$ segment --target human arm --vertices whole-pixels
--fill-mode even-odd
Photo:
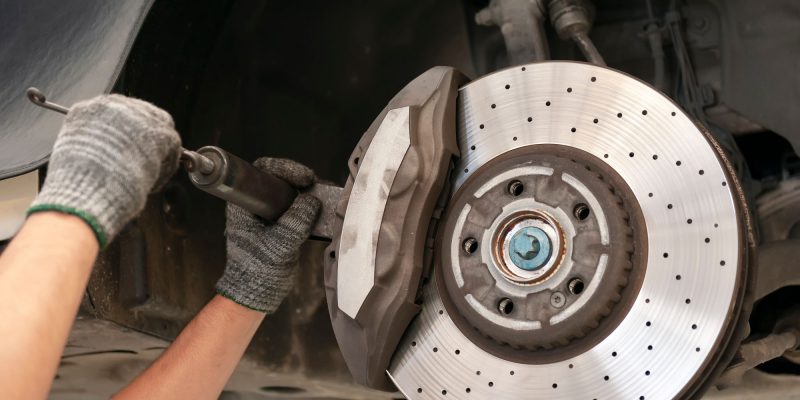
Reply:
[[[216,295],[195,317],[161,356],[140,375],[113,398],[118,399],[167,399],[184,398],[191,399],[217,399],[266,314],[242,306],[220,295]]]
[[[3,366],[0,370],[0,398],[45,398],[48,392],[95,259],[102,244],[111,240],[121,228],[143,208],[149,191],[159,182],[163,182],[175,171],[180,140],[167,113],[147,103],[137,100],[113,95],[100,97],[73,105],[57,138],[49,163],[46,181],[29,212],[30,216],[0,257],[0,358]]]
[[[320,207],[320,201],[307,194],[301,194],[275,224],[269,224],[234,205],[228,205],[226,232],[227,262],[225,272],[215,287],[218,293],[188,325],[162,355],[138,377],[116,395],[115,399],[131,399],[218,398],[264,316],[274,312],[288,293],[294,282],[299,248],[308,237]],[[294,162],[276,159],[258,159],[254,165],[275,175],[300,188],[310,186],[314,180],[313,171]]]
[[[4,372],[0,374],[0,399],[45,398],[59,363],[59,357],[65,345],[99,248],[94,233],[84,221],[74,216],[57,212],[42,212],[31,216],[0,258],[0,305],[0,337],[2,341],[0,352]]]

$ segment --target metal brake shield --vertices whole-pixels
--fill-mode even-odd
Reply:
[[[449,67],[434,67],[411,82],[392,99],[363,135],[349,159],[350,175],[337,208],[332,241],[326,252],[325,283],[330,315],[337,340],[348,367],[357,382],[376,389],[395,390],[385,372],[396,347],[410,322],[420,309],[416,302],[424,270],[431,265],[432,237],[443,206],[442,194],[453,158],[459,155],[456,140],[456,102],[458,87],[467,80],[461,73]]]

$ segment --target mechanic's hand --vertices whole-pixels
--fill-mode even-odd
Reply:
[[[73,105],[59,133],[50,157],[47,176],[43,187],[27,214],[39,211],[59,211],[75,215],[86,221],[94,231],[102,249],[135,216],[144,208],[148,193],[168,180],[178,167],[180,138],[168,113],[147,102],[119,95],[103,95]]]
[[[318,215],[322,202],[309,194],[299,194],[288,210],[274,223],[269,223],[233,204],[227,206],[227,221],[225,233],[227,240],[227,262],[224,274],[215,287],[219,294],[251,309],[269,314],[275,311],[294,285],[296,264],[300,247],[309,236],[311,228]],[[256,167],[272,174],[301,189],[311,186],[315,180],[314,171],[296,162],[284,159],[260,158],[253,163]]]

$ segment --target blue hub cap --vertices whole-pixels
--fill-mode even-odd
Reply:
[[[515,233],[510,242],[509,251],[512,262],[519,268],[528,271],[534,271],[543,267],[548,261],[552,252],[552,244],[548,236],[542,229],[535,227],[525,227]]]

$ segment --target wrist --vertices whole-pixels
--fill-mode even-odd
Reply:
[[[218,292],[211,301],[214,303],[218,303],[230,315],[237,318],[250,318],[263,319],[266,315],[264,311],[254,309],[251,307],[240,303],[222,293]]]
[[[79,221],[90,230],[97,241],[98,248],[103,249],[107,243],[107,236],[104,230],[97,220],[91,215],[84,211],[67,206],[64,206],[56,204],[43,203],[37,204],[30,207],[27,212],[27,216],[31,219],[36,215],[58,215],[69,216]]]
[[[237,296],[219,287],[219,284],[216,290],[216,297],[222,298],[236,305],[241,308],[252,311],[260,313],[265,314],[267,310],[263,308],[259,308],[253,305],[252,306],[253,302],[246,301],[239,296]]]

